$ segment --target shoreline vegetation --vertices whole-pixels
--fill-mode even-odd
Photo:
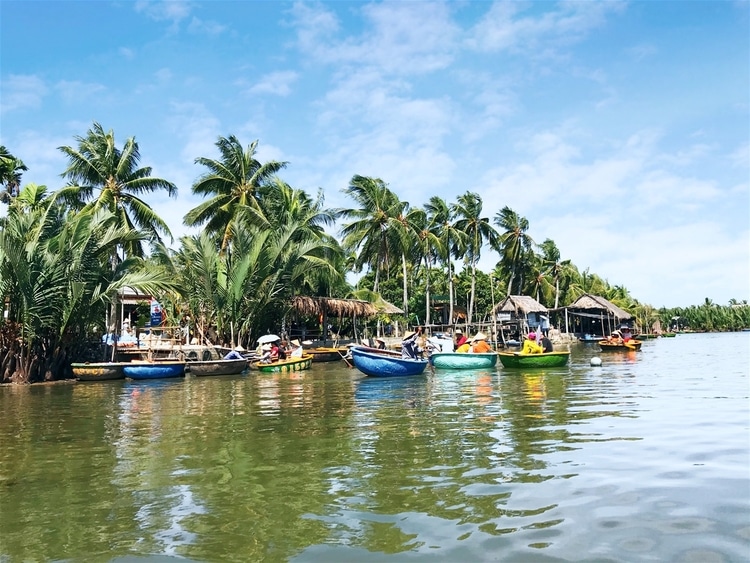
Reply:
[[[196,157],[203,170],[190,189],[204,200],[183,217],[184,225],[201,229],[201,233],[174,241],[168,225],[148,204],[148,197],[178,197],[178,186],[166,179],[153,177],[150,167],[140,165],[141,154],[134,136],[118,146],[114,133],[95,123],[71,145],[58,147],[68,160],[60,186],[21,185],[22,174],[29,172],[22,160],[0,145],[0,203],[8,207],[0,222],[0,290],[4,303],[4,318],[0,325],[0,383],[35,383],[66,379],[73,361],[100,361],[98,349],[103,334],[122,331],[125,319],[142,328],[149,320],[149,300],[157,300],[163,308],[162,322],[184,327],[188,338],[229,347],[253,348],[258,336],[296,326],[329,339],[329,332],[380,335],[385,327],[407,327],[442,322],[455,328],[486,326],[496,303],[510,295],[529,295],[549,309],[562,307],[587,293],[601,296],[633,315],[640,330],[648,331],[657,324],[667,329],[715,332],[737,331],[750,327],[750,309],[747,300],[720,305],[709,300],[684,308],[656,308],[637,299],[622,285],[615,285],[566,259],[553,240],[533,241],[528,220],[505,205],[494,217],[484,216],[481,196],[468,190],[450,202],[436,196],[418,205],[401,200],[383,179],[354,175],[343,191],[352,203],[351,208],[325,208],[323,188],[313,196],[284,182],[280,174],[288,163],[256,159],[257,140],[244,147],[234,135],[217,138],[218,158]],[[376,313],[365,317],[296,310],[292,304],[301,297],[341,299],[375,308]],[[125,313],[121,297],[131,291],[144,298]],[[477,267],[480,257],[496,255],[496,265],[488,274]],[[346,282],[346,273],[362,274],[355,287]]]

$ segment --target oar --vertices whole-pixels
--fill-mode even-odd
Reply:
[[[338,352],[342,359],[347,365],[349,368],[353,368],[353,365],[347,360],[346,355],[342,354],[339,350]]]

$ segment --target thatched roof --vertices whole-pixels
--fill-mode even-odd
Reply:
[[[292,300],[292,308],[297,312],[304,315],[317,315],[325,313],[331,315],[344,317],[347,316],[373,316],[378,314],[379,309],[369,302],[360,300],[319,297],[295,296]]]
[[[403,314],[404,312],[402,309],[387,301],[381,298],[374,304],[378,311],[378,312],[388,314]]]
[[[547,313],[548,309],[540,303],[531,297],[527,296],[513,295],[507,297],[495,307],[493,311],[494,313],[505,312],[515,313],[517,315],[527,315],[530,313]]]
[[[609,315],[611,315],[620,320],[629,320],[633,316],[606,299],[602,297],[589,294],[584,294],[567,307],[570,309],[576,309],[576,310],[605,312]]]

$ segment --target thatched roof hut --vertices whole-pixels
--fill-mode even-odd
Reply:
[[[319,297],[295,296],[292,300],[292,309],[300,314],[307,315],[330,315],[342,317],[355,316],[373,316],[378,314],[379,310],[376,306],[366,301],[351,299],[346,299]]]
[[[403,314],[404,312],[402,309],[387,301],[381,298],[374,304],[379,313],[392,314]]]
[[[530,296],[512,295],[507,297],[501,302],[497,304],[493,310],[494,314],[501,313],[512,313],[516,316],[526,316],[530,313],[547,313],[548,309]]]
[[[561,309],[564,313],[565,323],[565,332],[571,332],[572,327],[574,332],[579,332],[583,335],[589,334],[606,336],[619,327],[621,323],[629,321],[633,318],[631,314],[604,298],[596,295],[584,294],[569,305]]]
[[[584,294],[568,306],[567,309],[595,314],[599,314],[603,312],[607,315],[611,316],[620,321],[629,320],[633,318],[631,314],[625,311],[619,307],[602,297],[589,294]]]

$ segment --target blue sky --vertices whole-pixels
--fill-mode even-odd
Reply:
[[[659,307],[750,299],[750,9],[749,1],[521,2],[367,2],[1,1],[0,6],[0,142],[29,167],[22,180],[59,188],[66,162],[58,148],[85,134],[94,121],[115,132],[119,147],[133,135],[141,147],[141,164],[178,185],[178,200],[148,199],[178,237],[191,232],[181,225],[184,214],[200,202],[189,189],[203,171],[194,158],[218,156],[215,139],[233,134],[245,145],[259,139],[259,159],[289,161],[281,178],[313,195],[321,187],[329,207],[351,207],[342,190],[354,174],[383,178],[400,197],[419,207],[435,194],[450,202],[469,190],[483,196],[485,217],[493,217],[505,204],[528,219],[533,240],[554,239],[564,259],[629,289],[638,300]],[[487,248],[479,266],[488,272],[499,257]]]

